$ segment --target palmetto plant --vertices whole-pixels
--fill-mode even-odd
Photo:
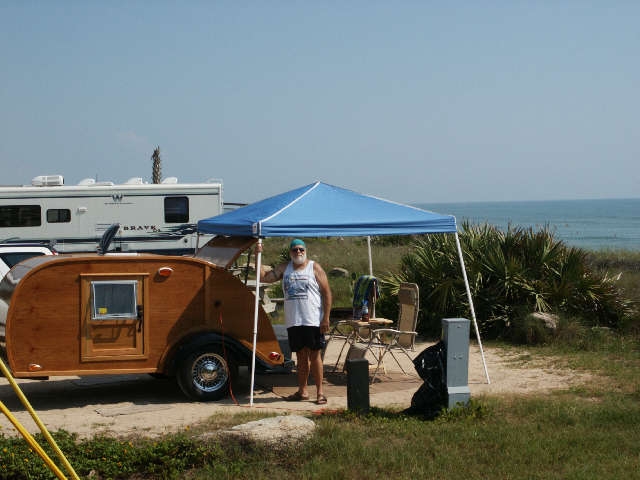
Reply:
[[[464,222],[459,235],[478,322],[485,335],[501,335],[514,319],[533,312],[548,312],[580,318],[587,324],[615,327],[623,316],[629,313],[630,306],[622,298],[613,280],[608,275],[592,273],[587,266],[586,251],[568,246],[556,238],[548,226],[538,229],[509,226],[504,232],[488,224],[477,225]],[[431,334],[439,332],[441,318],[470,316],[469,307],[461,274],[459,259],[454,238],[450,235],[424,235],[416,240],[411,252],[403,257],[400,272],[381,279],[386,299],[385,308],[391,308],[389,299],[394,297],[400,282],[413,282],[419,284],[421,295],[421,318],[417,329],[422,333]]]

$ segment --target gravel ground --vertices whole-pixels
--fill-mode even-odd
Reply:
[[[309,414],[326,409],[333,410],[347,407],[347,378],[340,365],[337,372],[332,372],[340,345],[339,341],[332,341],[328,346],[325,358],[325,393],[328,398],[328,404],[320,406],[311,401],[291,402],[284,401],[284,397],[296,390],[296,374],[280,375],[261,375],[256,377],[252,406],[250,396],[250,378],[246,370],[242,370],[232,397],[219,402],[200,403],[187,400],[172,379],[155,379],[148,375],[135,375],[79,377],[57,377],[47,381],[25,380],[17,381],[41,420],[50,431],[61,429],[76,433],[83,437],[99,434],[125,435],[136,434],[154,436],[187,428],[214,415],[237,413],[248,409],[303,414]],[[518,361],[529,357],[523,355],[485,348],[484,354],[491,383],[487,382],[481,355],[477,345],[471,344],[469,358],[468,383],[472,397],[484,395],[543,393],[588,381],[589,375],[552,368],[549,362]],[[391,357],[385,362],[387,371],[379,376],[369,388],[370,406],[402,408],[409,407],[413,395],[422,383],[409,359],[405,357],[400,360],[409,375],[403,375]],[[29,432],[35,433],[39,430],[30,415],[20,402],[6,379],[0,380],[0,399]],[[8,436],[17,434],[16,430],[3,414],[0,418],[0,432]],[[411,355],[416,355],[430,344],[421,343]],[[315,387],[310,387],[311,400],[315,399]]]

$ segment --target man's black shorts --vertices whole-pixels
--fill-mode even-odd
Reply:
[[[311,350],[320,350],[324,348],[326,344],[325,337],[320,331],[320,327],[306,326],[294,326],[287,329],[289,344],[291,351],[296,352],[301,351],[304,347],[308,347]]]

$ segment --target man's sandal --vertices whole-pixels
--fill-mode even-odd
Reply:
[[[319,395],[317,399],[316,404],[321,405],[327,404],[327,398],[323,395]]]
[[[303,395],[298,391],[296,391],[296,392],[286,397],[285,398],[286,401],[304,401],[309,400],[309,396],[307,395]]]

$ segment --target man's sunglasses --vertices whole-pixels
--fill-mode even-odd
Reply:
[[[294,252],[301,252],[301,253],[305,252],[305,249],[300,247],[296,247],[298,248],[291,248],[291,251]]]

